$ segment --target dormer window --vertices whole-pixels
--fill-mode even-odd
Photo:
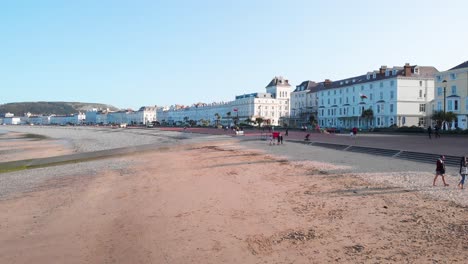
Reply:
[[[374,71],[373,75],[373,79],[377,78],[376,77],[376,73]]]
[[[371,79],[370,78],[370,73],[368,73],[367,76],[367,80]]]
[[[343,81],[342,82],[341,80],[340,85],[343,85]]]
[[[354,79],[352,80],[353,84],[356,80]]]
[[[419,74],[419,68],[417,67],[414,68],[414,73],[417,74]]]

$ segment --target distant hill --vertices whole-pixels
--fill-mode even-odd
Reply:
[[[40,115],[41,114],[45,115],[52,114],[63,115],[72,114],[80,112],[84,112],[90,110],[94,108],[99,109],[108,109],[114,111],[119,109],[110,105],[95,103],[71,102],[17,102],[15,103],[9,103],[0,105],[0,115],[4,115],[6,113],[12,113],[16,116],[22,116],[26,113],[36,114]]]

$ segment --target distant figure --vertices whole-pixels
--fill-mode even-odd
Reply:
[[[277,138],[277,143],[279,146],[282,137],[281,133],[278,133]]]
[[[356,137],[358,129],[356,128],[358,127],[353,127],[352,130],[353,136]]]
[[[309,141],[310,139],[309,140],[310,134],[306,134],[305,138],[304,139],[305,141]]]
[[[468,174],[468,156],[466,155],[462,157],[460,164],[460,171],[461,179],[458,185],[458,186],[460,189],[464,189],[464,185],[465,179]]]
[[[288,136],[288,128],[286,128],[285,131],[285,136]]]
[[[435,138],[440,138],[440,133],[439,132],[440,128],[439,125],[436,125],[435,128]]]
[[[273,137],[271,133],[269,136],[269,144],[270,146],[273,145]]]
[[[444,186],[448,186],[450,185],[446,183],[445,178],[445,156],[441,155],[439,159],[437,160],[436,165],[436,173],[435,177],[433,181],[433,186],[436,186],[436,181],[439,175],[443,178],[442,179]]]
[[[430,139],[431,139],[432,129],[433,128],[429,125],[427,129],[428,134],[429,138]]]
[[[281,144],[283,144],[283,135],[281,134],[279,135],[280,143]]]

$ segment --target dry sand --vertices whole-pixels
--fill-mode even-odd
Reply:
[[[222,142],[170,148],[166,151],[151,152],[112,159],[133,164],[124,169],[103,170],[96,176],[71,175],[47,181],[33,191],[0,200],[0,263],[326,263],[330,262],[349,263],[466,263],[468,256],[468,208],[450,202],[437,200],[415,190],[392,186],[384,182],[369,182],[360,174],[335,174],[340,167],[325,162],[291,162],[286,159],[243,148],[233,142]]]

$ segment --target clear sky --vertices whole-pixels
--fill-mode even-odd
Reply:
[[[441,71],[446,70],[468,60],[468,1],[464,0],[398,0],[386,1],[290,0],[182,1],[132,0],[28,1],[0,1],[0,103],[31,101],[75,101],[105,103],[122,108],[137,108],[143,105],[164,105],[179,104],[190,105],[197,102],[231,101],[239,94],[265,91],[265,87],[274,76],[284,76],[295,86],[306,80],[321,81],[328,79],[336,80],[363,74],[378,69],[381,65],[400,66],[407,62],[415,65],[434,66]]]

